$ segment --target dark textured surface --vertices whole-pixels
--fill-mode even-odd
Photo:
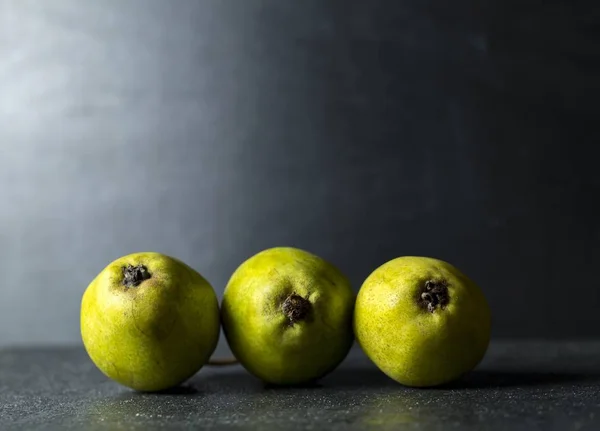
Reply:
[[[109,381],[98,372],[81,349],[17,349],[0,351],[0,428],[4,430],[17,429],[129,430],[180,429],[196,426],[205,429],[298,429],[329,430],[357,429],[420,430],[456,429],[479,430],[596,430],[600,428],[600,342],[559,343],[557,342],[493,342],[486,358],[479,368],[459,382],[446,388],[428,389],[413,389],[402,387],[381,374],[358,350],[354,350],[342,366],[315,387],[290,389],[266,388],[238,366],[217,369],[205,368],[186,385],[170,394],[142,394],[133,392]]]
[[[152,250],[175,255],[204,274],[219,293],[236,266],[256,251],[276,245],[297,245],[327,258],[346,272],[356,288],[374,268],[397,255],[422,254],[449,260],[480,283],[489,299],[495,316],[495,336],[599,336],[600,313],[584,312],[600,305],[595,269],[600,258],[600,206],[595,204],[600,191],[597,158],[587,155],[586,147],[600,143],[598,112],[600,64],[599,0],[562,1],[516,0],[177,0],[34,1],[0,0],[0,226],[0,332],[0,343],[77,343],[77,314],[82,290],[109,261],[129,252]],[[565,286],[578,286],[579,295],[563,295]]]

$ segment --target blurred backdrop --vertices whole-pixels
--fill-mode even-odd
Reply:
[[[270,246],[289,245],[305,248],[333,262],[349,276],[357,290],[364,278],[381,263],[401,255],[429,255],[452,262],[480,284],[492,305],[495,337],[587,337],[600,335],[597,265],[600,255],[599,163],[584,150],[600,141],[596,107],[599,93],[600,11],[595,2],[473,1],[354,1],[228,0],[212,1],[108,0],[100,2],[0,0],[0,344],[79,343],[79,306],[82,293],[94,276],[116,257],[136,251],[157,251],[177,256],[204,274],[220,295],[231,273],[247,257]]]

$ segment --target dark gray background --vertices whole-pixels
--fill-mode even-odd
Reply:
[[[277,245],[299,246],[329,259],[347,273],[356,288],[375,267],[399,255],[429,255],[453,262],[482,286],[493,308],[495,336],[584,337],[600,334],[597,264],[600,257],[597,160],[585,152],[587,147],[600,142],[597,120],[600,9],[594,1],[571,2],[410,0],[398,2],[256,0],[196,1],[0,1],[0,344],[79,342],[79,302],[86,285],[110,261],[129,252],[152,250],[177,256],[203,273],[220,293],[237,264],[261,249]]]

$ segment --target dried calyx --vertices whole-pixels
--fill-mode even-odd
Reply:
[[[129,287],[133,287],[137,286],[145,280],[151,278],[151,274],[145,266],[141,264],[134,266],[129,264],[123,267],[123,285]]]
[[[438,308],[444,309],[448,305],[449,301],[448,283],[444,280],[427,280],[425,283],[419,299],[422,306],[432,313]]]
[[[287,316],[290,326],[294,324],[305,319],[308,315],[311,309],[311,303],[306,299],[294,293],[289,295],[282,304],[282,309],[283,313]]]

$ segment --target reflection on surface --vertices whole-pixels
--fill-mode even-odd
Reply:
[[[78,419],[86,429],[93,430],[97,429],[134,430],[142,429],[147,430],[162,429],[171,422],[176,423],[186,419],[189,414],[194,412],[195,398],[202,395],[198,392],[182,390],[187,393],[142,394],[125,390],[119,395],[96,399],[89,403],[82,414]]]
[[[63,416],[60,423],[84,429],[151,430],[194,425],[201,427],[232,427],[238,429],[272,429],[284,430],[310,427],[335,431],[339,429],[434,430],[451,428],[462,429],[483,429],[490,423],[500,421],[512,429],[527,429],[533,425],[532,421],[564,421],[566,426],[569,417],[561,412],[574,407],[573,398],[555,399],[556,388],[592,386],[597,385],[598,378],[582,383],[580,374],[495,371],[475,371],[456,384],[442,388],[422,389],[402,387],[374,368],[357,368],[347,367],[332,373],[318,385],[298,388],[280,388],[268,387],[241,369],[199,374],[186,386],[158,394],[143,394],[112,386],[113,394],[96,395],[84,401],[72,416]],[[562,410],[555,410],[557,403]]]
[[[357,422],[367,428],[372,427],[385,430],[395,430],[410,429],[433,430],[448,426],[453,423],[460,423],[463,428],[476,421],[476,414],[470,403],[465,401],[461,394],[453,394],[457,399],[451,400],[444,396],[436,396],[433,392],[423,389],[405,389],[400,391],[376,395],[368,400],[361,409],[357,417]]]

